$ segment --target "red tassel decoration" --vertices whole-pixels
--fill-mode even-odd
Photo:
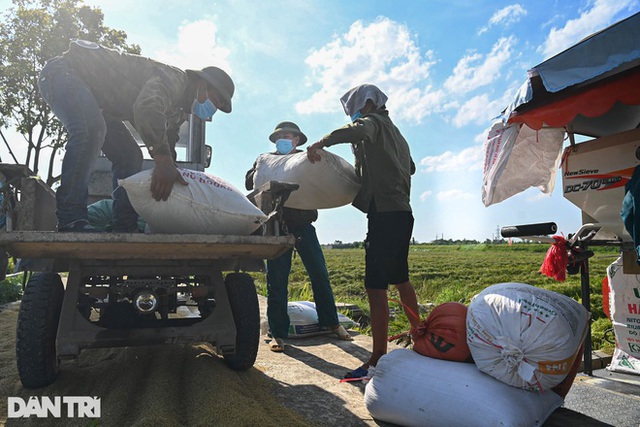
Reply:
[[[555,241],[547,252],[543,263],[539,271],[543,274],[556,280],[563,282],[566,278],[566,271],[569,261],[565,237],[556,235],[552,237],[556,240]]]

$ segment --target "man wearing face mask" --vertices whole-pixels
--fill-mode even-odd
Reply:
[[[226,72],[216,67],[207,67],[201,70],[182,70],[141,56],[119,52],[88,41],[77,40],[70,43],[68,51],[48,61],[40,74],[38,84],[41,95],[64,126],[68,133],[61,173],[61,182],[56,194],[57,203],[58,231],[75,232],[90,232],[97,231],[88,223],[87,208],[87,190],[93,162],[101,151],[112,161],[113,189],[113,232],[132,232],[137,230],[137,214],[131,205],[124,189],[117,186],[117,181],[141,171],[143,155],[135,140],[123,122],[128,120],[139,133],[155,163],[150,190],[152,197],[158,201],[166,201],[175,183],[187,185],[175,165],[175,147],[180,126],[191,113],[203,120],[210,120],[218,109],[226,113],[231,112],[234,83]]]
[[[353,202],[354,207],[367,214],[368,222],[365,244],[365,286],[369,300],[373,349],[369,360],[360,367],[346,374],[344,378],[355,379],[367,377],[369,367],[374,366],[387,351],[387,342],[389,319],[387,292],[389,284],[395,285],[412,328],[419,326],[418,307],[415,291],[409,280],[408,255],[414,220],[410,203],[411,176],[415,171],[415,165],[411,157],[408,143],[389,117],[386,107],[387,96],[375,85],[363,84],[350,90],[340,99],[345,113],[351,118],[351,123],[333,131],[308,147],[307,154],[311,163],[322,160],[316,151],[340,143],[351,143],[356,157],[356,169],[362,185]]]
[[[316,234],[315,228],[312,224],[318,217],[318,210],[302,210],[283,207],[283,220],[288,231],[296,237],[296,249],[310,278],[320,326],[328,327],[339,339],[347,341],[354,340],[339,323],[334,298],[323,253]],[[288,279],[291,269],[293,248],[275,260],[267,260],[267,315],[271,334],[273,339],[270,344],[270,349],[275,352],[283,352],[285,348],[284,340],[288,335],[290,321],[287,310],[288,302]],[[302,152],[297,147],[304,145],[308,139],[294,122],[280,122],[269,137],[270,141],[276,145],[276,155],[288,155]],[[248,190],[252,190],[254,185],[253,180],[257,165],[257,160],[245,176],[245,185]]]

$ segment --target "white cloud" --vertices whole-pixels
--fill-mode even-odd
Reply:
[[[484,151],[483,146],[471,146],[457,153],[447,151],[437,156],[429,156],[425,157],[420,161],[420,165],[424,167],[424,172],[446,172],[466,170],[481,170],[484,156]]]
[[[432,195],[432,191],[429,190],[422,193],[419,198],[421,202],[423,202],[427,200]]]
[[[313,50],[305,60],[312,73],[308,81],[309,86],[321,86],[309,98],[296,104],[296,111],[303,114],[319,112],[335,112],[339,97],[352,87],[364,83],[377,84],[389,97],[388,107],[398,117],[418,122],[429,114],[442,109],[443,95],[441,91],[433,89],[426,81],[429,76],[431,67],[434,63],[432,51],[421,52],[407,26],[393,21],[387,18],[380,18],[368,25],[360,20],[354,22],[347,33],[338,36],[321,48]]]
[[[433,156],[428,156],[421,159],[420,164],[423,167],[422,172],[438,172],[469,171],[482,170],[485,151],[484,146],[490,127],[487,127],[473,138],[475,145],[469,147],[458,152],[447,151],[439,155]],[[457,109],[457,113],[453,120],[454,126],[461,127],[475,123],[480,124],[489,122],[504,106],[507,100],[511,97],[510,93],[506,92],[498,99],[492,100],[485,94],[472,98]]]
[[[487,31],[492,27],[498,25],[502,25],[506,27],[518,22],[522,16],[527,16],[527,11],[523,6],[519,4],[514,4],[505,7],[495,12],[493,16],[490,19],[488,25],[484,27],[479,30],[478,34],[482,34]]]
[[[488,93],[478,95],[469,99],[460,106],[455,107],[455,115],[451,122],[458,128],[472,124],[478,124],[480,125],[490,123],[501,114],[503,110],[512,100],[518,88],[515,81],[507,87],[501,90],[498,98],[492,100]],[[484,143],[486,137],[486,133],[483,135],[478,135],[474,140],[479,143]]]
[[[339,105],[338,99],[351,87],[364,83],[377,84],[389,97],[388,106],[394,118],[418,124],[428,115],[455,110],[454,125],[460,127],[473,123],[484,123],[498,115],[504,106],[503,100],[489,101],[488,95],[465,100],[461,108],[459,98],[470,92],[489,85],[501,77],[501,69],[517,55],[514,48],[517,42],[515,37],[502,37],[494,43],[489,53],[483,54],[472,52],[461,58],[451,74],[440,88],[429,81],[431,67],[436,63],[432,51],[421,52],[408,28],[387,18],[380,18],[368,25],[361,20],[354,22],[347,33],[338,36],[322,47],[311,52],[305,61],[312,71],[307,81],[309,86],[320,85],[319,89],[295,106],[298,113],[335,112]],[[516,8],[515,14],[524,13]]]
[[[477,124],[481,125],[489,122],[498,115],[505,105],[504,101],[504,97],[500,99],[490,100],[488,94],[481,94],[470,99],[457,109],[456,115],[453,120],[453,124],[458,128],[466,126],[470,124]]]
[[[537,192],[539,193],[527,197],[524,199],[528,202],[536,203],[537,202],[551,198],[551,194],[546,194],[541,192]]]
[[[493,46],[490,53],[484,57],[480,54],[473,52],[468,54],[461,59],[453,70],[453,74],[445,81],[444,86],[450,93],[460,94],[464,94],[483,86],[488,85],[500,77],[500,69],[513,57],[513,47],[516,42],[515,38],[512,36],[507,38],[501,37]]]
[[[438,201],[466,200],[476,198],[476,196],[469,193],[461,190],[455,189],[453,190],[443,191],[438,193],[436,197]]]
[[[219,45],[217,39],[217,33],[218,29],[216,24],[209,20],[199,20],[197,21],[184,23],[178,29],[178,39],[176,43],[155,52],[154,59],[164,62],[183,69],[200,69],[212,65],[219,67],[230,73],[232,72],[228,59],[231,51],[226,47]]]
[[[606,27],[611,24],[616,14],[621,11],[634,4],[635,0],[596,0],[593,4],[592,8],[581,13],[578,18],[567,21],[564,27],[560,28],[552,28],[543,45],[538,48],[538,51],[543,53],[547,59],[548,58],[564,50],[578,42],[585,37]]]
[[[423,118],[430,114],[444,112],[450,108],[451,102],[446,99],[446,92],[440,89],[435,90],[429,85],[423,89],[407,87],[399,87],[390,97],[388,104],[389,108],[393,111],[393,117],[399,119],[413,122],[419,124]]]

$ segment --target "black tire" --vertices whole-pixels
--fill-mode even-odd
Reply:
[[[257,356],[259,346],[260,332],[260,314],[257,294],[253,280],[247,273],[229,273],[225,279],[225,285],[234,319],[236,330],[236,350],[235,354],[224,354],[224,359],[227,365],[232,369],[238,371],[245,371],[253,366]]]
[[[33,273],[26,285],[20,306],[17,324],[16,349],[16,359],[19,376],[24,388],[37,388],[46,386],[54,382],[57,377],[59,364],[56,352],[56,336],[64,295],[64,288],[60,276],[54,273]]]

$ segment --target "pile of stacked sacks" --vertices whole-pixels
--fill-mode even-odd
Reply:
[[[468,308],[460,303],[446,303],[436,307],[417,330],[412,331],[413,349],[396,349],[382,357],[371,373],[372,377],[365,388],[365,405],[375,419],[405,426],[463,426],[478,425],[541,426],[551,413],[562,405],[579,367],[590,314],[582,305],[569,297],[521,283],[503,283],[488,287],[474,298]]]

